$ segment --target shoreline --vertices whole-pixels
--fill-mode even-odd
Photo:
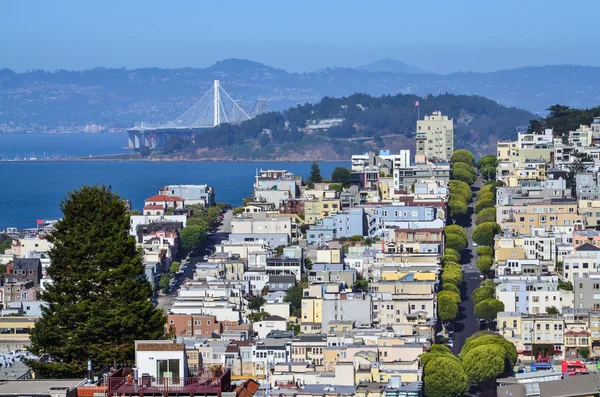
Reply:
[[[0,163],[47,163],[70,162],[74,163],[81,162],[141,162],[156,163],[179,162],[191,163],[198,162],[225,162],[229,163],[240,162],[250,162],[257,163],[261,162],[268,163],[309,163],[314,161],[321,163],[328,163],[347,162],[343,160],[301,160],[279,159],[163,159],[141,158],[107,158],[104,156],[99,156],[97,157],[84,157],[57,159],[38,159],[34,160],[22,159],[16,160],[0,159]]]

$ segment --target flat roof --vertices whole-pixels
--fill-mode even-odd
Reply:
[[[55,388],[66,387],[72,390],[86,381],[82,379],[62,379],[40,380],[35,380],[11,380],[0,383],[0,393],[13,393],[19,395],[44,394],[50,394],[50,389]]]

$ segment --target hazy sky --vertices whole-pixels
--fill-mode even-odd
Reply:
[[[566,64],[600,65],[600,45],[597,18],[600,13],[600,0],[579,0],[572,2],[549,0],[392,0],[388,1],[278,0],[206,0],[184,1],[124,0],[0,1],[0,66],[21,71],[33,69],[85,69],[95,67],[206,67],[223,58],[246,58],[295,72],[309,71],[328,66],[356,66],[384,58],[393,58],[434,72],[487,71],[531,65]]]

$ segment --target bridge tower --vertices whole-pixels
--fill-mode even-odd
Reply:
[[[219,80],[214,80],[213,93],[213,126],[215,127],[221,124],[221,120],[220,113],[221,113],[220,106],[221,99],[220,98],[220,85]]]

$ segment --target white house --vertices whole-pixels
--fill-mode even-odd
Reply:
[[[146,374],[156,378],[158,383],[163,383],[165,379],[171,384],[184,384],[184,378],[188,377],[188,369],[186,352],[184,343],[178,343],[174,340],[139,340],[135,342],[135,359],[139,377]]]
[[[274,330],[284,331],[287,330],[287,320],[284,318],[276,315],[272,315],[261,321],[255,322],[253,325],[254,332],[256,332],[259,339],[265,339],[269,333]]]

